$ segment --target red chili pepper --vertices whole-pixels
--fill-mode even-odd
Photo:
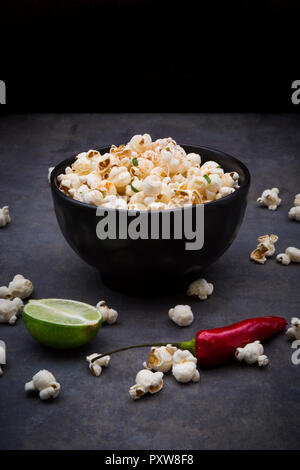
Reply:
[[[284,318],[275,316],[266,316],[264,317],[252,318],[224,327],[202,330],[198,331],[195,337],[190,341],[178,343],[171,342],[145,344],[126,347],[115,350],[95,357],[92,362],[101,357],[125,350],[142,347],[163,346],[169,343],[181,349],[188,349],[197,357],[199,366],[215,366],[229,361],[234,358],[236,349],[257,340],[263,341],[286,328],[286,321]]]
[[[198,331],[194,341],[194,351],[200,366],[212,366],[228,362],[234,358],[237,347],[243,347],[247,344],[257,340],[262,341],[283,330],[286,325],[286,319],[275,316],[267,316],[265,317],[252,318],[224,327]]]

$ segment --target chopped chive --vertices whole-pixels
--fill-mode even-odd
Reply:
[[[134,157],[132,161],[134,166],[138,166],[138,160],[135,156],[135,159]]]
[[[211,182],[211,181],[210,177],[206,174],[204,175],[203,175],[206,180],[208,183],[209,185]]]
[[[131,189],[135,192],[136,192],[136,193],[140,191],[138,190],[131,184],[130,185]]]
[[[221,165],[219,165],[215,168],[221,168]]]

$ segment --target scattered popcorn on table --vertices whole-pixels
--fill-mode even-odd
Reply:
[[[50,185],[51,178],[51,174],[55,167],[49,167],[48,170],[48,181]]]
[[[192,323],[194,318],[193,313],[190,306],[188,305],[178,305],[169,310],[168,314],[171,320],[179,326],[184,327],[184,326],[188,326]]]
[[[13,298],[18,297],[22,299],[29,297],[32,293],[34,289],[33,283],[29,280],[24,278],[24,276],[18,273],[9,284],[7,288],[4,286],[0,287],[0,298],[12,299]]]
[[[172,373],[176,380],[182,383],[186,383],[192,381],[197,383],[200,379],[200,374],[197,368],[197,360],[190,351],[186,350],[182,350],[178,349],[173,356],[173,360]]]
[[[289,339],[293,339],[300,340],[300,319],[295,317],[294,316],[291,320],[291,327],[287,329],[286,334],[289,338]]]
[[[1,366],[6,364],[6,345],[4,341],[0,340],[0,375],[1,377],[3,375],[3,371]]]
[[[71,167],[67,167],[64,174],[57,176],[61,191],[76,200],[97,206],[102,206],[117,209],[142,210],[161,210],[198,204],[219,199],[230,194],[239,188],[239,174],[235,172],[226,173],[217,162],[209,161],[201,165],[201,156],[194,153],[189,154],[171,138],[159,139],[153,142],[149,134],[133,136],[129,143],[117,147],[113,145],[108,153],[101,155],[98,151],[92,150],[79,153]]]
[[[243,348],[237,348],[235,354],[236,358],[240,361],[244,360],[246,362],[249,364],[253,364],[257,362],[259,366],[266,366],[269,362],[268,358],[267,356],[262,353],[264,353],[264,349],[260,341],[255,341],[251,343],[249,343]]]
[[[212,283],[208,283],[204,278],[199,278],[201,279],[196,280],[190,284],[187,293],[188,296],[197,296],[200,300],[204,300],[206,299],[213,293],[214,287]]]
[[[270,235],[266,235],[258,237],[257,241],[259,242],[256,249],[252,251],[250,255],[250,259],[251,259],[257,263],[262,264],[266,263],[267,257],[271,257],[275,252],[275,244],[278,240],[278,236],[272,234]]]
[[[137,373],[135,381],[137,383],[129,389],[129,393],[131,398],[135,400],[141,398],[144,394],[149,393],[153,394],[158,392],[162,389],[163,385],[163,372],[153,372],[147,368],[142,370]]]
[[[9,323],[10,325],[14,325],[17,320],[17,316],[20,311],[23,307],[24,305],[21,299],[17,297],[12,300],[8,299],[0,299],[0,323]]]
[[[261,236],[257,239],[259,243],[257,247],[259,249],[266,248],[267,252],[266,250],[264,253],[266,257],[271,257],[275,252],[275,244],[278,240],[278,236],[271,234],[270,236],[268,235]]]
[[[103,322],[105,322],[109,324],[114,324],[117,320],[118,316],[118,312],[115,310],[107,306],[106,302],[103,300],[97,303],[96,307],[103,317]]]
[[[148,369],[165,373],[171,370],[173,362],[173,356],[177,349],[170,344],[166,346],[156,347],[152,347],[149,356],[148,363],[144,362],[143,365],[146,369]]]
[[[41,400],[46,400],[50,398],[50,397],[55,398],[59,395],[60,390],[61,386],[56,380],[53,374],[46,370],[41,370],[34,375],[31,381],[25,384],[25,392],[31,391],[35,391],[35,390],[39,392],[39,396]]]
[[[261,196],[256,200],[259,205],[268,207],[269,210],[276,210],[279,205],[281,204],[281,200],[279,197],[279,189],[278,188],[274,188],[270,189],[264,190]]]
[[[9,212],[9,207],[7,206],[2,206],[4,207],[0,208],[0,228],[5,226],[11,222],[11,220]]]
[[[293,247],[288,247],[285,251],[285,253],[278,254],[276,258],[278,262],[282,263],[284,265],[288,265],[292,262],[296,263],[300,263],[300,249]]]
[[[91,371],[93,375],[98,377],[101,375],[103,366],[104,367],[108,367],[108,366],[110,362],[110,356],[107,355],[100,358],[93,362],[92,361],[95,357],[100,355],[98,353],[94,353],[86,357],[86,359],[89,363],[89,368]]]

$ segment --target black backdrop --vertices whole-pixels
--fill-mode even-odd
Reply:
[[[49,1],[26,0],[10,2],[5,6],[1,5],[0,25],[1,55],[0,79],[7,81],[7,103],[21,110],[46,110],[123,111],[173,111],[238,111],[293,110],[290,98],[290,82],[296,78],[297,50],[300,9],[297,0],[236,1],[216,2],[153,0],[81,0]]]

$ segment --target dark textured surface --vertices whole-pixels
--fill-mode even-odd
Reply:
[[[134,403],[128,396],[128,390],[147,355],[147,350],[135,350],[114,356],[108,369],[97,379],[90,374],[85,358],[88,353],[107,350],[115,346],[154,340],[182,340],[191,338],[197,329],[224,325],[252,316],[278,314],[288,319],[299,314],[300,291],[299,287],[300,265],[281,266],[272,258],[263,267],[249,262],[249,253],[256,245],[256,236],[275,232],[279,237],[275,250],[280,253],[288,246],[300,246],[300,224],[288,220],[287,213],[292,204],[294,194],[300,192],[300,148],[299,117],[292,115],[124,115],[27,115],[2,117],[0,121],[0,205],[9,204],[12,218],[12,224],[0,230],[0,285],[6,285],[16,273],[22,273],[35,283],[34,298],[51,297],[73,298],[94,304],[103,298],[120,312],[117,325],[103,327],[94,342],[80,349],[67,352],[48,349],[33,340],[25,330],[22,319],[17,320],[16,326],[0,325],[0,338],[6,341],[8,362],[0,379],[0,449],[299,449],[300,381],[300,366],[292,365],[290,344],[283,334],[267,342],[265,350],[271,364],[263,370],[237,363],[201,372],[201,383],[180,385],[170,375],[166,376],[163,391]],[[248,166],[252,175],[252,183],[245,220],[235,242],[225,255],[205,272],[205,277],[214,283],[215,291],[209,300],[202,302],[182,294],[156,300],[132,298],[112,291],[102,285],[97,272],[82,262],[64,241],[55,219],[47,176],[48,168],[78,151],[126,141],[134,134],[148,132],[155,138],[172,135],[176,141],[215,147],[237,156]],[[43,402],[36,396],[25,396],[24,383],[43,367],[53,372],[62,386],[61,395],[55,401]],[[195,315],[194,323],[189,327],[180,329],[168,319],[167,310],[178,303],[190,303]],[[262,190],[276,186],[280,187],[283,203],[276,213],[257,207],[255,201]]]

